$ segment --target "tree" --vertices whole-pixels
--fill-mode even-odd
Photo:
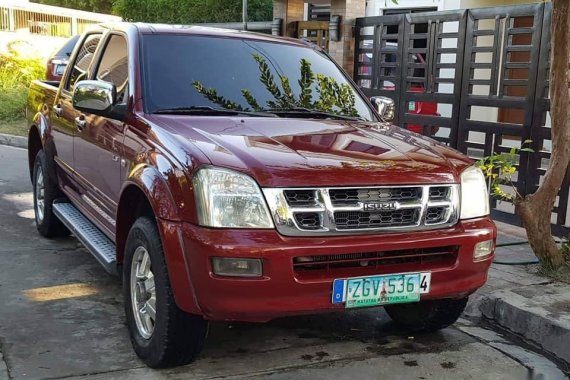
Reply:
[[[112,11],[126,20],[133,21],[181,24],[216,22],[236,22],[242,20],[242,0],[115,0]],[[248,0],[248,17],[250,21],[267,21],[272,20],[272,0]]]
[[[502,199],[510,200],[514,203],[516,212],[520,217],[526,230],[530,245],[544,268],[558,270],[568,265],[567,260],[567,244],[560,250],[553,237],[551,229],[551,215],[557,195],[562,185],[570,163],[570,117],[569,70],[570,48],[570,2],[566,0],[552,0],[550,90],[551,110],[551,133],[552,149],[550,162],[542,183],[534,193],[524,196],[515,191],[515,196],[508,195],[500,190],[499,183],[513,184],[510,178],[516,169],[514,165],[515,157],[518,152],[514,149],[508,154],[496,154],[483,160],[482,166],[487,176],[492,178],[492,193]]]
[[[531,247],[544,265],[557,269],[565,265],[565,258],[562,252],[558,248],[552,235],[550,223],[552,210],[558,193],[564,180],[570,161],[570,100],[568,81],[568,69],[570,54],[570,2],[566,0],[552,0],[551,50],[550,90],[551,108],[550,112],[552,122],[551,131],[552,149],[549,167],[545,174],[543,183],[534,194],[526,195],[516,206],[527,233]]]

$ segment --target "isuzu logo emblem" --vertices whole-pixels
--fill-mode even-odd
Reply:
[[[396,201],[390,201],[386,202],[363,202],[362,205],[362,210],[365,211],[384,211],[395,210],[399,208],[399,203]]]

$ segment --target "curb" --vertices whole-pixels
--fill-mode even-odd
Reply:
[[[27,139],[26,137],[10,135],[8,134],[4,134],[0,133],[0,144],[5,145],[21,148],[23,148],[27,149]]]
[[[518,300],[515,294],[507,291],[508,292],[497,292],[484,297],[480,300],[479,309],[485,318],[489,319],[504,328],[520,336],[524,339],[538,346],[545,351],[553,355],[566,363],[570,363],[570,324],[566,323],[561,323],[552,319],[542,315],[527,306],[524,301]]]

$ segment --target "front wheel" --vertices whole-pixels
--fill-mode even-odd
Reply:
[[[456,322],[465,309],[468,300],[468,296],[462,299],[446,299],[425,301],[417,303],[399,304],[385,306],[386,312],[397,325],[409,332],[431,332],[439,330],[449,326]]]
[[[200,316],[185,313],[177,307],[171,289],[161,241],[155,221],[149,217],[140,217],[133,225],[127,238],[123,271],[123,286],[126,318],[133,348],[141,360],[150,367],[161,368],[188,364],[197,356],[201,349],[207,333],[208,323]]]

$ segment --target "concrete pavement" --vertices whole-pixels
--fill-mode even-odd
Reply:
[[[551,361],[510,339],[466,321],[437,333],[414,336],[408,336],[395,329],[382,309],[372,309],[335,314],[280,319],[267,324],[241,324],[213,323],[204,351],[196,362],[191,365],[174,369],[158,371],[148,369],[137,359],[131,348],[124,322],[120,284],[117,278],[109,276],[74,238],[50,240],[41,238],[34,227],[31,192],[25,150],[0,145],[0,352],[0,378],[26,379],[76,377],[104,379],[202,379],[225,378],[314,379],[374,379],[378,378],[399,379],[500,379],[523,378],[530,374],[528,367],[554,378],[562,378],[563,374]]]

